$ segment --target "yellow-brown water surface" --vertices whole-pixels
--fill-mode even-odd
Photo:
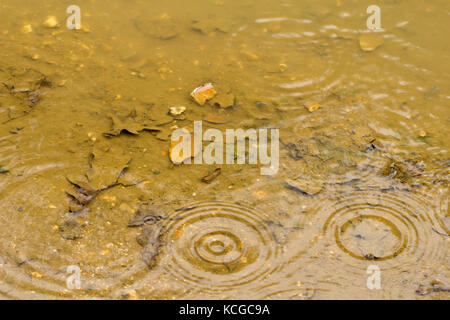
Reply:
[[[450,215],[448,207],[450,108],[450,43],[448,38],[450,3],[444,0],[387,0],[383,1],[333,0],[260,0],[76,1],[81,10],[81,30],[69,30],[66,25],[68,1],[3,0],[0,6],[0,297],[6,299],[102,298],[113,299],[448,299],[450,287],[449,253]],[[205,128],[278,128],[280,133],[280,168],[273,176],[260,175],[260,165],[175,165],[169,160],[170,133],[177,128],[190,128],[201,119]],[[162,234],[149,246],[143,236],[146,227],[129,227],[130,222],[144,207],[159,208],[153,226]],[[232,97],[232,108],[223,108],[212,101],[200,106],[190,96],[193,88],[212,82],[219,96]],[[366,28],[367,6],[375,4],[381,8],[381,30],[374,32]],[[367,288],[368,267],[376,265],[381,271],[381,289]],[[68,266],[81,269],[81,288],[67,287]],[[221,174],[207,184],[200,179],[220,166]],[[182,115],[169,115],[170,106],[186,107]],[[52,15],[56,24],[45,22]]]

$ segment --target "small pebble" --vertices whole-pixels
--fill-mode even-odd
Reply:
[[[172,115],[179,115],[183,113],[186,109],[186,107],[182,106],[174,106],[169,108],[169,113]]]
[[[29,23],[28,25],[24,25],[21,29],[21,32],[25,34],[30,33],[33,31],[32,27]]]
[[[58,22],[55,16],[50,16],[44,21],[43,25],[48,28],[56,28],[58,26]]]

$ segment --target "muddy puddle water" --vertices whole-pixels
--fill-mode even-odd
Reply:
[[[163,299],[237,298],[242,299],[369,299],[448,299],[450,287],[449,253],[450,215],[448,206],[450,110],[449,1],[387,0],[380,4],[382,31],[369,32],[366,25],[368,1],[311,0],[299,1],[236,0],[160,1],[76,1],[81,11],[81,30],[69,30],[66,25],[68,3],[54,0],[44,1],[4,0],[0,11],[0,297],[5,299],[52,298]],[[195,121],[203,121],[203,129],[277,128],[279,132],[279,168],[275,175],[261,175],[261,164],[175,164],[169,159],[170,135],[177,127],[193,131]],[[190,95],[195,88],[208,83],[213,84],[216,96],[201,106]],[[368,288],[367,280],[373,270],[380,270],[381,288]]]

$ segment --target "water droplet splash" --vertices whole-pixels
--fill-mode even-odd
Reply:
[[[178,219],[169,220],[167,227],[168,250],[166,266],[169,272],[181,281],[193,283],[205,290],[219,291],[236,288],[253,283],[258,279],[268,276],[277,268],[276,260],[279,252],[272,234],[262,216],[251,210],[238,205],[213,202],[198,204],[187,210],[172,213]]]

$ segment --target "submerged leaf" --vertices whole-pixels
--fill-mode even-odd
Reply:
[[[122,120],[116,115],[110,113],[106,115],[112,120],[112,128],[110,131],[104,132],[104,135],[108,137],[117,136],[124,132],[126,132],[130,134],[137,135],[142,131],[146,130],[149,131],[155,131],[153,132],[161,131],[161,129],[155,126],[150,125],[145,122],[140,122],[141,119],[136,119],[136,117],[131,117],[129,116]]]
[[[319,193],[322,189],[323,187],[323,183],[319,181],[315,181],[310,179],[299,179],[299,178],[294,180],[290,179],[289,178],[286,182],[286,187],[295,191],[309,195],[315,195]]]
[[[377,48],[383,44],[383,38],[380,34],[376,33],[366,33],[362,35],[361,36],[359,40],[360,48],[364,51],[368,52],[373,51]]]

